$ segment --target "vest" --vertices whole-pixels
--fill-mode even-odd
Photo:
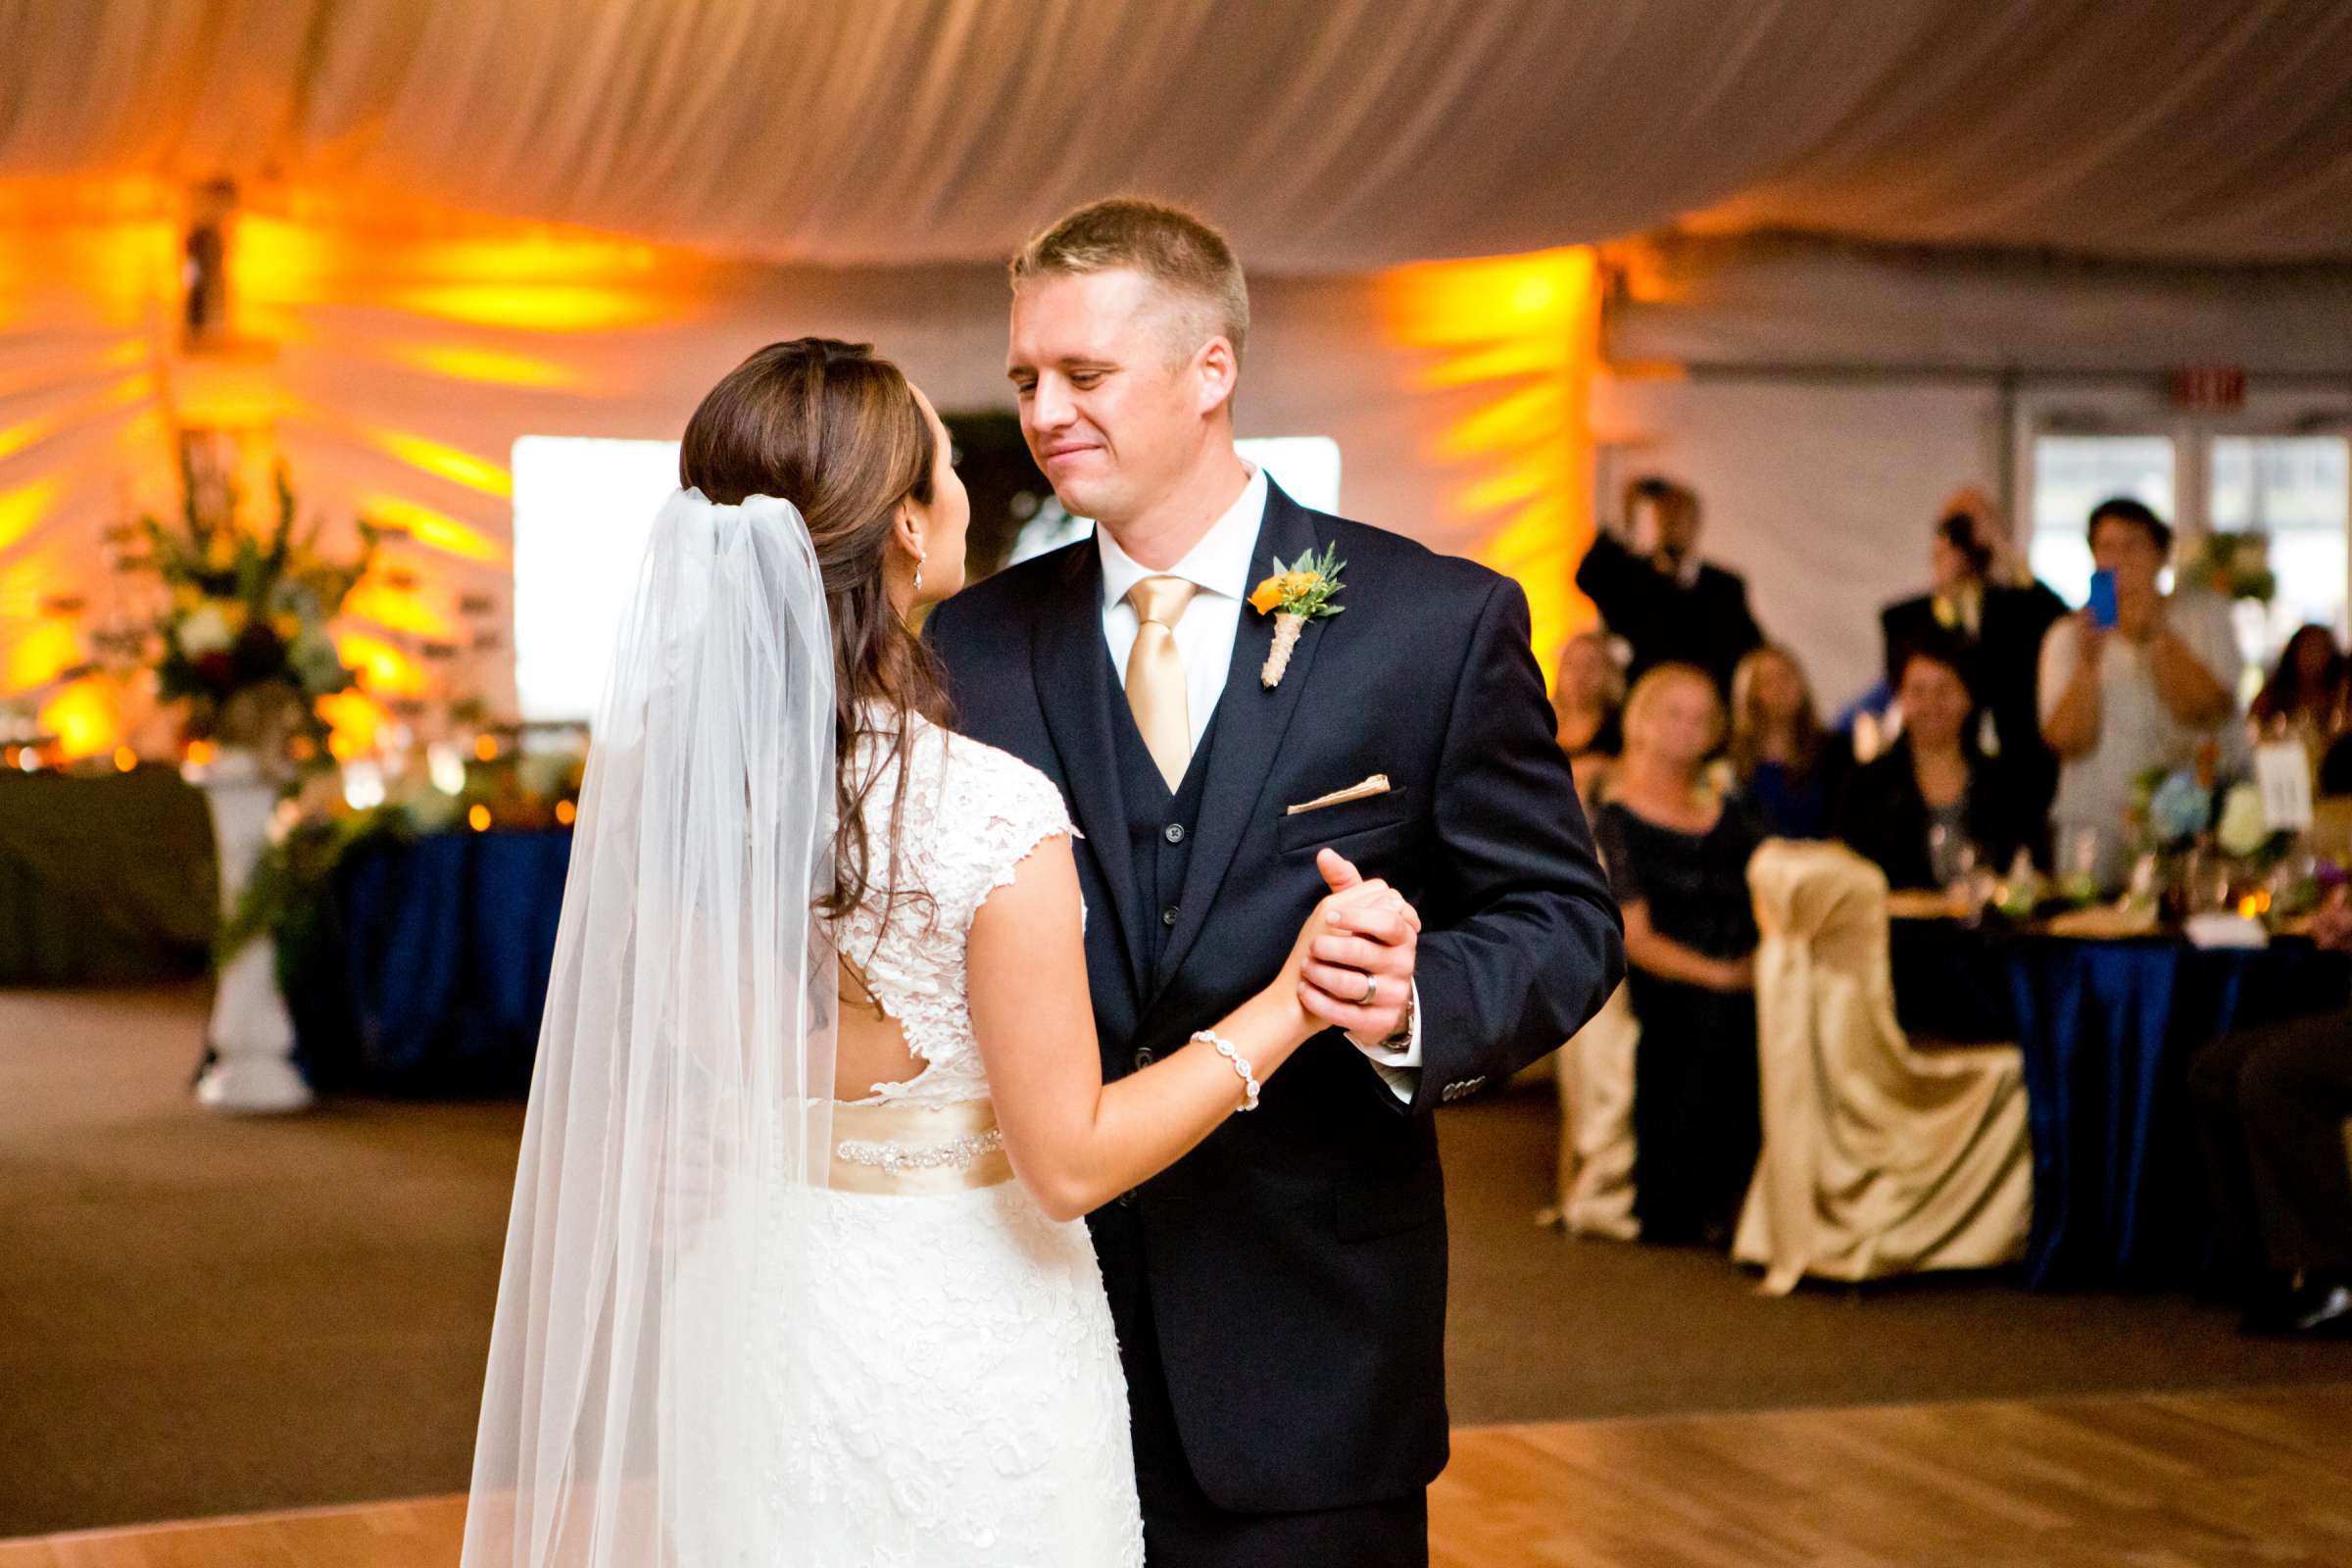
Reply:
[[[1152,995],[1171,978],[1163,968],[1194,844],[1208,766],[1219,725],[1215,715],[1202,736],[1178,790],[1171,793],[1119,696],[1113,694],[1119,708],[1113,726],[1136,885],[1127,890],[1129,928],[1143,944]]]

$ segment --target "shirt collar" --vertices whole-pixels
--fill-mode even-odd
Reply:
[[[1250,466],[1250,478],[1236,501],[1179,562],[1164,573],[1156,573],[1133,560],[1099,523],[1095,532],[1102,573],[1103,608],[1107,609],[1123,600],[1138,582],[1152,575],[1171,575],[1193,583],[1201,590],[1239,601],[1247,595],[1253,552],[1268,500],[1268,482],[1262,467]]]

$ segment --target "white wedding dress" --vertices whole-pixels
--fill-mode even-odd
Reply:
[[[811,1374],[778,1390],[788,1470],[812,1538],[794,1559],[842,1568],[1112,1568],[1144,1562],[1124,1381],[1102,1278],[1084,1222],[1050,1220],[1015,1179],[955,1191],[797,1189],[782,1200],[815,1207],[793,1218],[810,1250],[803,1280],[816,1354]],[[895,836],[896,885],[906,890],[884,919],[879,891],[844,921],[838,940],[925,1066],[913,1079],[880,1086],[840,1084],[835,1166],[954,1183],[956,1172],[1001,1154],[996,1133],[907,1141],[859,1137],[860,1105],[948,1115],[990,1099],[967,1004],[965,944],[977,908],[1044,839],[1074,831],[1056,788],[1024,761],[915,718],[904,808],[897,811],[896,764],[884,767],[863,808],[875,882],[890,877]],[[852,776],[867,773],[881,742],[864,738]]]

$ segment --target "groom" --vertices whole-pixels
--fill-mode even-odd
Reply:
[[[1070,514],[1097,519],[1096,536],[1008,570],[939,607],[927,633],[948,667],[961,729],[1039,766],[1063,790],[1079,824],[1089,977],[1108,1078],[1143,1067],[1264,984],[1326,885],[1316,852],[1325,845],[1403,892],[1425,921],[1379,941],[1322,938],[1307,972],[1309,1009],[1333,1026],[1269,1081],[1260,1109],[1235,1117],[1173,1168],[1090,1217],[1130,1382],[1137,1476],[1152,1568],[1427,1563],[1425,1489],[1448,1456],[1443,1370],[1446,1240],[1434,1110],[1507,1076],[1575,1033],[1622,973],[1621,929],[1554,733],[1520,589],[1486,568],[1300,506],[1235,453],[1231,416],[1250,314],[1242,272],[1222,236],[1188,213],[1116,199],[1075,211],[1014,259],[1009,370],[1029,447]],[[1269,662],[1276,618],[1248,602],[1260,578],[1329,546],[1341,564],[1334,615],[1309,619],[1278,679]]]

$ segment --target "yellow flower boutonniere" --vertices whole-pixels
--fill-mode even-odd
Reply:
[[[1259,676],[1265,689],[1273,689],[1283,677],[1303,628],[1310,619],[1338,614],[1346,608],[1330,602],[1343,586],[1339,574],[1346,564],[1336,559],[1336,547],[1326,547],[1319,558],[1311,549],[1286,567],[1277,557],[1273,560],[1274,573],[1258,585],[1248,601],[1258,613],[1275,616],[1275,637]]]

